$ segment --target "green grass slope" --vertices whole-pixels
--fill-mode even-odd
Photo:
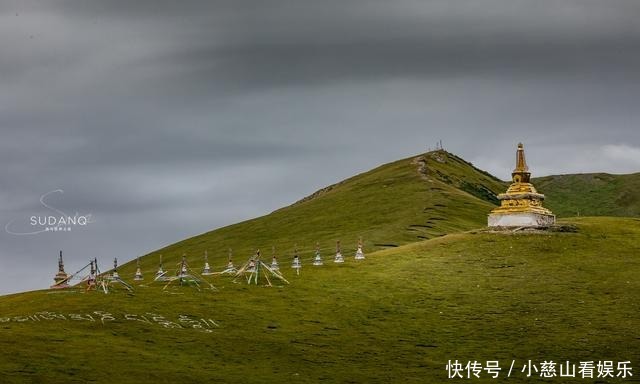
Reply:
[[[119,291],[108,295],[76,291],[39,291],[0,297],[0,375],[3,383],[43,382],[52,383],[115,382],[119,383],[232,382],[353,383],[398,382],[435,383],[448,381],[445,366],[448,360],[499,360],[503,380],[513,359],[517,360],[510,382],[525,383],[545,381],[526,377],[520,370],[529,359],[535,363],[596,360],[631,361],[635,376],[625,382],[637,382],[640,353],[640,220],[628,218],[580,218],[570,220],[578,226],[578,233],[460,233],[367,254],[367,260],[356,263],[351,256],[343,266],[330,263],[320,268],[305,264],[299,277],[284,268],[292,285],[268,288],[235,284],[219,276],[213,280],[218,292],[178,288],[165,291],[148,281],[131,295]],[[208,325],[196,328],[181,315],[191,320],[206,319]],[[548,382],[590,382],[590,380],[554,378]],[[164,328],[163,319],[181,324],[181,328]],[[477,382],[496,382],[485,375]],[[105,311],[113,316],[102,322]]]
[[[229,226],[187,239],[156,251],[142,258],[142,269],[147,275],[155,273],[160,253],[166,265],[174,266],[184,252],[191,265],[201,267],[203,255],[206,249],[211,263],[218,271],[226,264],[227,250],[233,248],[235,263],[243,262],[258,249],[262,249],[264,255],[269,258],[274,246],[279,257],[289,260],[297,243],[303,257],[310,257],[315,250],[315,244],[319,241],[324,255],[335,252],[335,241],[341,239],[345,255],[353,254],[360,236],[369,250],[383,249],[479,227],[485,225],[487,213],[494,207],[495,195],[505,188],[501,182],[454,155],[444,151],[436,151],[390,163],[323,189],[292,205],[278,210],[268,215]],[[133,276],[135,266],[131,263],[121,269],[126,275]]]
[[[172,267],[178,262],[182,254],[186,254],[190,265],[201,267],[204,252],[208,251],[210,262],[214,269],[221,270],[225,266],[229,248],[233,249],[235,263],[242,263],[259,248],[267,259],[275,246],[277,257],[289,261],[297,244],[302,257],[311,257],[318,242],[324,255],[334,253],[336,240],[342,240],[343,252],[348,255],[354,252],[359,237],[363,237],[366,247],[371,250],[385,249],[484,226],[488,214],[499,202],[496,196],[506,190],[508,184],[449,152],[439,150],[387,164],[325,188],[295,203],[264,216],[211,231],[165,247],[142,257],[141,262],[143,272],[148,275],[154,273],[161,253],[166,266]],[[640,173],[628,175],[591,174],[552,176],[533,179],[534,186],[547,196],[545,203],[559,218],[575,216],[640,216]],[[132,276],[136,265],[131,262],[121,267],[125,275]]]
[[[580,174],[547,176],[533,179],[533,182],[537,189],[546,195],[545,205],[551,209],[559,217],[578,216],[640,216],[640,173],[624,175],[615,175],[603,173],[595,173],[593,174]]]

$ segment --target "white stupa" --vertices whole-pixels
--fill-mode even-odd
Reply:
[[[246,272],[255,272],[257,267],[257,263],[259,259],[260,260],[261,253],[259,249],[258,249],[254,257],[250,259],[249,263],[246,270],[248,271]]]
[[[272,247],[272,260],[270,266],[271,269],[275,271],[278,271],[279,269],[279,264],[277,258],[275,254],[275,247]]]
[[[117,280],[120,279],[117,269],[117,264],[118,266],[117,259],[118,258],[114,258],[114,264],[113,262],[114,267],[113,271],[111,275],[111,279],[113,280]]]
[[[160,280],[165,274],[166,273],[163,269],[162,255],[159,255],[159,265],[158,269],[156,273],[155,280]]]
[[[313,265],[316,266],[321,266],[323,265],[323,261],[321,257],[320,252],[319,243],[316,244],[316,249],[315,256],[313,261]]]
[[[204,276],[212,275],[211,269],[209,264],[208,261],[208,255],[206,250],[205,249],[204,262],[204,266],[201,274]]]
[[[139,281],[144,280],[141,270],[140,265],[140,260],[141,259],[137,258],[137,267],[136,272],[134,277],[134,281]]]
[[[344,263],[344,258],[341,252],[340,242],[338,239],[336,247],[336,254],[334,259],[334,263]]]
[[[189,275],[188,270],[188,265],[186,259],[186,254],[183,254],[182,257],[178,276],[183,277],[185,277]]]
[[[365,259],[365,256],[362,249],[363,247],[362,240],[361,237],[358,243],[358,247],[355,256],[355,260],[361,260]]]
[[[228,262],[226,268],[220,273],[223,274],[230,274],[235,275],[238,271],[234,264],[232,260],[232,251],[233,250],[229,249],[228,256]]]
[[[299,272],[302,266],[299,256],[298,257],[297,252],[294,256],[291,267],[296,270],[296,273],[299,274]]]

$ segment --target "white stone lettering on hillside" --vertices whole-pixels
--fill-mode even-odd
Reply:
[[[63,321],[98,323],[105,325],[110,323],[133,324],[137,324],[151,326],[158,326],[167,329],[193,329],[202,332],[210,333],[220,326],[214,320],[192,315],[185,315],[179,314],[176,320],[172,319],[160,314],[147,312],[143,314],[125,313],[116,315],[111,312],[101,311],[94,311],[91,313],[59,313],[48,311],[43,311],[28,315],[0,316],[0,323],[13,323],[34,324],[40,322]]]

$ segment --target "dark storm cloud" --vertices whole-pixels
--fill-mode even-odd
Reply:
[[[288,1],[261,2],[255,1],[197,3],[193,2],[138,2],[134,5],[117,2],[75,2],[53,7],[50,11],[62,20],[80,24],[83,30],[73,30],[65,41],[77,39],[80,48],[85,49],[82,40],[102,40],[106,45],[96,47],[107,53],[114,48],[129,46],[129,64],[119,73],[107,73],[111,84],[106,90],[130,84],[131,78],[142,80],[150,95],[216,95],[219,91],[279,85],[319,83],[393,76],[414,77],[468,76],[508,72],[527,75],[582,72],[594,72],[605,66],[617,72],[637,66],[639,38],[635,17],[639,10],[637,2],[623,1],[603,3],[578,1],[558,3],[549,1],[508,3],[503,1],[463,2],[453,5],[449,2],[328,2],[304,4]],[[103,36],[105,28],[115,36]],[[82,63],[81,55],[73,55]],[[139,89],[126,91],[136,94]]]
[[[534,174],[588,171],[631,172],[640,169],[640,138],[638,132],[640,85],[640,3],[634,0],[594,1],[587,0],[360,1],[227,0],[223,1],[61,1],[36,2],[20,0],[0,3],[0,210],[2,223],[44,211],[38,197],[51,190],[66,190],[52,199],[58,209],[93,213],[97,222],[83,232],[25,238],[0,233],[0,259],[21,277],[35,265],[38,272],[0,286],[0,292],[46,286],[52,270],[40,267],[43,260],[55,267],[56,250],[65,249],[71,265],[82,263],[89,252],[105,260],[115,256],[128,259],[184,237],[271,211],[331,183],[389,161],[421,152],[442,138],[447,148],[501,177],[508,177],[514,144],[524,140]],[[10,281],[4,271],[0,281]]]

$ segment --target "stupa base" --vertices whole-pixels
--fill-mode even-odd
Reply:
[[[488,215],[488,227],[531,227],[533,228],[548,227],[555,224],[555,215],[551,215],[529,212],[524,212],[520,213],[511,213],[505,214],[497,213]]]

